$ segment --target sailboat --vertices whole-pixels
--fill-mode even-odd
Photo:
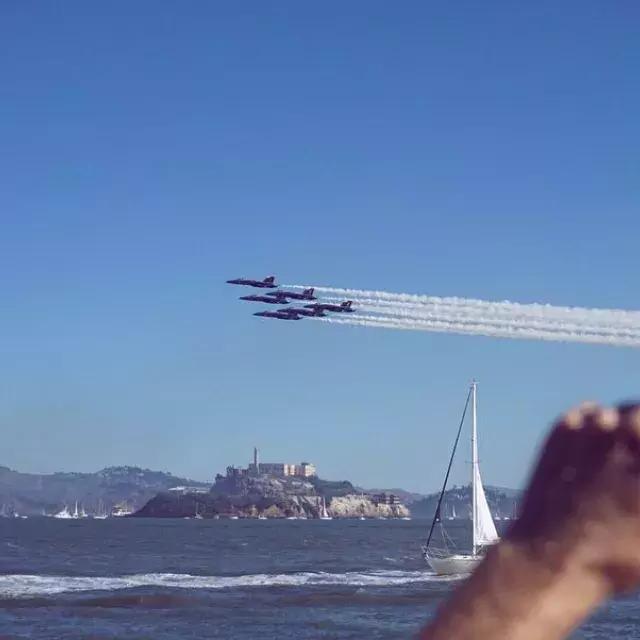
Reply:
[[[440,575],[466,574],[472,572],[482,559],[486,547],[496,543],[499,539],[486,498],[481,478],[478,458],[477,437],[477,385],[474,380],[471,385],[440,495],[426,544],[423,549],[425,559],[433,571]],[[447,538],[440,515],[440,511],[449,476],[470,400],[472,405],[471,450],[472,454],[472,473],[471,477],[472,505],[471,515],[472,523],[472,548],[470,554],[451,553],[446,546]],[[436,524],[441,524],[445,548],[439,549],[432,547],[431,542]]]
[[[73,518],[73,516],[69,511],[68,506],[65,504],[64,508],[60,511],[54,514],[53,518],[64,519],[69,519]]]
[[[104,504],[102,500],[100,499],[98,503],[98,507],[96,512],[93,517],[95,518],[93,519],[106,519],[108,516],[104,508]]]
[[[112,509],[111,515],[114,517],[124,517],[129,515],[133,513],[133,510],[129,507],[127,503],[123,501],[123,502],[116,504]]]
[[[326,507],[326,501],[324,495],[322,498],[322,506],[319,518],[322,520],[332,520],[332,518],[329,514]]]

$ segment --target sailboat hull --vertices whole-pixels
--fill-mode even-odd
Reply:
[[[428,564],[435,573],[439,575],[464,575],[472,573],[482,560],[482,556],[464,555],[460,554],[443,557],[436,557],[425,554],[425,558]]]

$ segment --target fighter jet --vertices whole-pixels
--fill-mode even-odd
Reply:
[[[301,316],[295,313],[288,313],[286,309],[281,311],[263,311],[254,313],[253,315],[261,317],[277,319],[282,320],[300,320],[303,318]]]
[[[246,301],[259,302],[270,304],[277,304],[281,305],[290,304],[286,297],[280,295],[280,292],[276,292],[272,294],[262,295],[252,295],[242,296],[238,299]]]
[[[323,311],[340,312],[353,312],[356,310],[352,308],[352,302],[350,299],[349,301],[345,301],[339,304],[323,303],[316,303],[305,305],[305,308],[311,309],[315,309]]]
[[[283,310],[283,312],[288,313],[293,313],[301,316],[308,317],[325,317],[326,315],[325,311],[321,309],[315,308],[311,309],[307,308],[288,308]]]
[[[292,291],[281,290],[277,292],[270,292],[266,294],[269,296],[282,296],[290,299],[299,300],[314,300],[318,299],[314,295],[314,288],[310,288],[308,289],[304,289],[301,293]]]
[[[275,283],[275,276],[270,276],[260,280],[256,280],[243,278],[239,278],[226,281],[227,283],[237,285],[244,285],[259,288],[276,288],[277,286]]]

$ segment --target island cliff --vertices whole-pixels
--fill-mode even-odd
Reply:
[[[215,483],[208,492],[198,491],[167,491],[158,494],[136,513],[135,517],[190,517],[213,518],[227,517],[250,518],[319,518],[324,515],[334,518],[394,518],[409,517],[411,512],[394,496],[386,493],[373,495],[357,493],[350,481],[334,482],[314,477],[302,478],[290,476],[276,477],[265,474],[252,475],[228,473],[226,477],[218,475]]]

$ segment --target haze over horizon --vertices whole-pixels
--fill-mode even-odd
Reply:
[[[430,492],[439,488],[471,378],[478,378],[482,476],[487,485],[521,487],[547,425],[566,408],[586,398],[610,403],[638,396],[640,355],[633,349],[323,325],[318,322],[275,322],[251,316],[263,307],[236,300],[247,291],[224,284],[229,277],[277,275],[278,281],[411,293],[638,310],[639,165],[638,3],[541,2],[534,5],[406,2],[307,5],[293,2],[179,6],[165,1],[101,6],[71,0],[60,8],[15,3],[0,8],[2,173],[0,255],[3,309],[0,319],[0,426],[3,436],[2,464],[23,472],[94,471],[110,465],[135,465],[208,481],[229,464],[246,465],[256,444],[264,461],[314,461],[322,478],[350,480],[358,485]],[[466,483],[468,454],[463,448],[450,484]]]

